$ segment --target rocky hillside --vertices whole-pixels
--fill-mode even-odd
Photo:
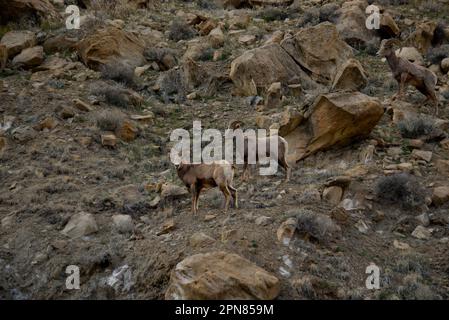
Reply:
[[[288,0],[64,0],[0,0],[0,299],[430,299],[449,299],[449,42],[449,1],[391,0],[366,1]],[[223,130],[236,119],[246,128],[276,129],[289,142],[290,181],[284,183],[282,170],[275,176],[259,176],[254,169],[250,181],[242,181],[240,167],[235,182],[239,195],[239,208],[223,212],[224,198],[217,188],[202,193],[198,215],[190,214],[191,199],[169,158],[171,132],[177,128],[192,129],[192,121],[200,120],[203,127]],[[376,55],[383,39],[398,39],[395,55],[436,73],[439,113],[414,86],[407,86],[403,95],[393,99],[399,88],[385,59]],[[368,30],[365,23],[370,17],[365,10],[372,3],[380,10],[379,28]],[[367,267],[374,264],[379,268],[379,290],[366,287]],[[67,288],[67,266],[80,268],[80,289]],[[70,4],[80,9],[80,29],[72,28],[76,11],[65,12]]]

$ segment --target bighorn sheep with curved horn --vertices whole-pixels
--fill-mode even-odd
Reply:
[[[285,171],[285,182],[289,181],[290,177],[291,168],[288,163],[286,158],[288,153],[288,142],[282,137],[278,135],[273,136],[261,137],[254,138],[258,140],[251,143],[247,140],[251,138],[247,136],[244,136],[244,153],[243,157],[244,165],[243,175],[242,180],[249,180],[249,171],[248,164],[249,154],[255,154],[256,162],[259,162],[259,156],[258,151],[259,145],[263,145],[265,142],[266,148],[266,156],[273,160],[276,160],[279,166],[281,166]],[[234,120],[229,123],[228,129],[235,130],[240,129],[245,125],[242,121],[238,120]],[[277,139],[277,144],[278,148],[277,153],[270,149],[270,145],[277,145],[270,143],[272,139]],[[249,148],[253,148],[254,146],[255,150],[249,150]],[[278,157],[275,159],[271,158]]]
[[[435,114],[438,115],[438,99],[435,90],[438,78],[433,72],[426,68],[412,63],[405,59],[396,56],[393,46],[402,44],[398,39],[384,39],[381,43],[380,50],[376,53],[380,56],[385,57],[394,76],[399,85],[398,93],[393,98],[401,98],[404,94],[405,87],[409,84],[413,86],[428,98],[426,99],[432,101],[435,107]]]

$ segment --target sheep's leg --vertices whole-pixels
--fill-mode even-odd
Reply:
[[[402,99],[405,93],[404,94],[406,81],[407,79],[407,74],[402,72],[399,85],[399,89],[397,98],[398,98]]]
[[[190,187],[190,189],[192,197],[192,214],[196,214],[196,209],[197,211],[196,204],[196,185],[194,184],[193,183]]]
[[[238,208],[238,198],[237,189],[230,185],[228,187],[231,192],[231,194],[234,200],[234,206],[237,210]]]
[[[228,212],[230,200],[231,194],[228,188],[225,184],[221,184],[220,186],[220,190],[221,190],[225,197],[225,212]]]
[[[195,187],[197,188],[196,191],[196,198],[195,202],[196,206],[196,212],[198,212],[199,208],[199,201],[200,193],[202,189],[203,188],[199,186]]]
[[[242,179],[242,181],[246,181],[245,182],[249,180],[249,169],[248,164],[246,161],[244,164]]]
[[[286,160],[285,157],[280,159],[279,160],[279,164],[285,171],[285,182],[287,182],[291,179],[290,178],[291,169]]]

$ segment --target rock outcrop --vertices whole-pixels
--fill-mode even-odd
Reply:
[[[171,274],[169,286],[165,294],[166,300],[202,300],[206,299],[215,300],[231,300],[240,299],[245,300],[250,299],[271,300],[278,296],[280,289],[280,284],[278,278],[247,260],[235,254],[223,252],[211,252],[213,253],[199,254],[188,257],[176,265]]]
[[[114,27],[108,27],[98,31],[79,42],[77,46],[78,52],[83,62],[90,68],[95,70],[99,70],[101,66],[119,61],[132,67],[135,67],[143,65],[145,61],[144,54],[144,43],[132,34]]]
[[[60,16],[51,3],[47,0],[0,0],[0,25],[5,25],[9,22],[14,21],[18,21],[26,17],[33,17],[37,16],[42,18],[43,17],[52,19],[56,19]]]
[[[335,25],[325,22],[313,27],[303,29],[296,33],[294,37],[284,40],[281,44],[282,48],[303,68],[310,72],[311,78],[317,82],[326,85],[331,85],[338,68],[344,64],[348,59],[353,58],[353,53],[351,47],[341,39]]]

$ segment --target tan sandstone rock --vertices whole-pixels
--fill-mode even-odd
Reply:
[[[208,299],[212,300],[249,299],[271,300],[278,296],[280,289],[280,283],[278,278],[244,258],[232,253],[222,252],[211,252],[213,253],[199,254],[188,257],[176,265],[171,274],[169,286],[165,294],[166,300],[201,300]]]

